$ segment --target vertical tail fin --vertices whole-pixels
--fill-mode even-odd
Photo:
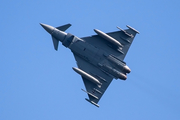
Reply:
[[[71,25],[72,24],[67,24],[62,26],[56,27],[58,30],[64,31],[68,29]]]
[[[57,52],[58,49],[58,47],[59,41],[57,39],[52,36],[52,37],[54,48]]]

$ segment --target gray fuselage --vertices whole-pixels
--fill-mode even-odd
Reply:
[[[79,38],[75,36],[74,37],[68,47],[72,52],[80,57],[89,63],[90,63],[95,66],[99,68],[104,72],[109,75],[117,79],[123,79],[123,80],[127,79],[126,73],[129,73],[130,71],[130,70],[124,62],[119,60],[101,49],[97,48],[97,47],[90,44]]]

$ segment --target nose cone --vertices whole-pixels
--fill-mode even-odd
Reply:
[[[49,34],[53,34],[52,33],[55,28],[49,25],[44,24],[40,23],[40,24]]]

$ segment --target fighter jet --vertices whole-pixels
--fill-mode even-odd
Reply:
[[[89,99],[85,98],[85,100],[98,107],[99,107],[98,103],[113,79],[117,79],[126,80],[127,78],[127,74],[131,72],[130,68],[128,67],[124,61],[124,59],[137,33],[139,33],[137,30],[127,25],[127,29],[122,29],[118,27],[119,31],[112,32],[108,33],[105,33],[97,29],[93,30],[98,34],[91,36],[87,37],[79,38],[76,36],[65,32],[71,25],[72,24],[68,24],[58,27],[52,27],[52,26],[40,23],[40,24],[52,37],[54,48],[56,50],[58,50],[58,46],[59,42],[61,42],[63,46],[70,49],[74,56],[77,63],[78,68],[74,67],[72,69],[76,72],[82,77],[86,90],[81,89],[88,95]]]

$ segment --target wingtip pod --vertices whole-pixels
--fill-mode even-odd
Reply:
[[[99,108],[100,106],[94,102],[89,100],[90,99],[85,98],[85,100],[89,102]]]
[[[126,25],[128,28],[134,31],[139,34],[141,33],[132,27],[128,25]]]

